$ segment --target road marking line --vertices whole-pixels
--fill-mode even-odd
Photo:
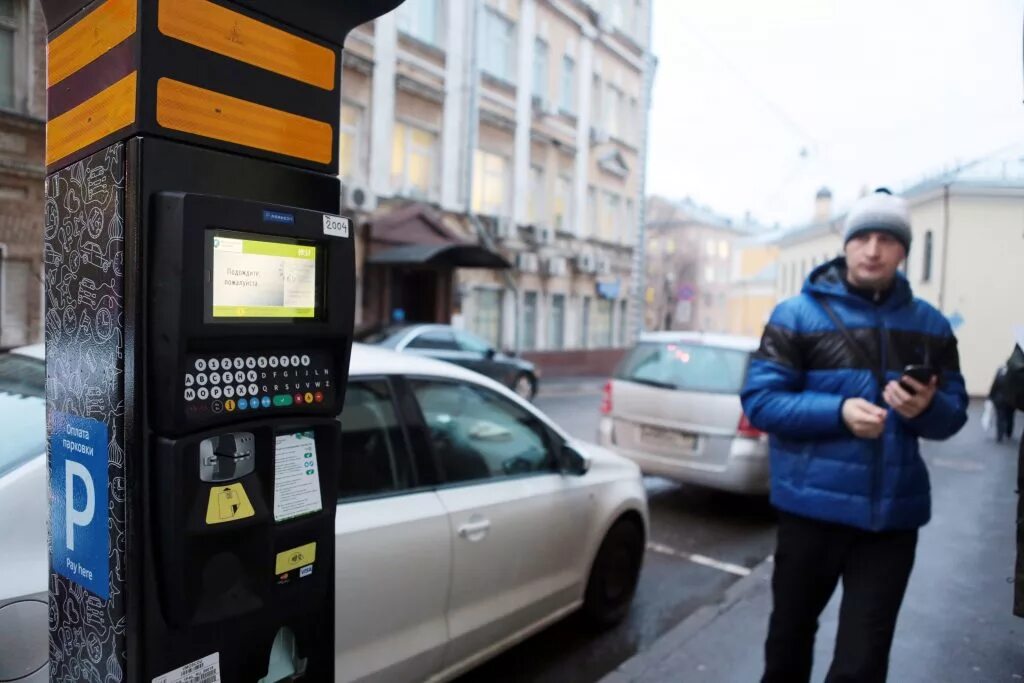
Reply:
[[[683,552],[674,549],[668,546],[654,542],[648,542],[646,548],[653,552],[686,560],[698,564],[743,577],[749,575],[752,570],[742,566],[717,560],[703,555]]]

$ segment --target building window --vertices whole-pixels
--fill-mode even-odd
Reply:
[[[660,246],[659,240],[656,238],[652,238],[648,240],[648,252],[653,254],[657,254],[659,252]]]
[[[435,150],[438,136],[428,131],[408,124],[396,122],[394,126],[391,174],[392,187],[399,194],[416,198],[427,199],[431,194],[432,182],[436,176],[434,169]]]
[[[613,346],[612,337],[612,321],[613,301],[606,299],[597,299],[592,330],[592,342],[590,346],[594,348],[609,348]]]
[[[0,108],[13,109],[17,107],[16,84],[16,73],[22,60],[19,59],[20,42],[18,34],[21,27],[19,19],[19,4],[13,0],[0,0]]]
[[[481,68],[494,77],[510,82],[514,80],[513,70],[515,38],[514,34],[515,30],[514,24],[494,10],[489,8],[485,12],[483,27],[483,40],[481,48]]]
[[[492,215],[503,215],[507,213],[506,207],[509,166],[509,161],[506,157],[477,149],[474,156],[472,208],[477,213]]]
[[[589,348],[590,323],[591,305],[591,298],[585,295],[582,299],[581,316],[581,323],[580,346],[583,348]]]
[[[704,270],[705,282],[710,283],[714,283],[716,278],[715,277],[716,274],[714,264],[706,264]]]
[[[633,200],[627,199],[625,202],[625,214],[623,220],[623,241],[628,244],[632,244],[634,239],[635,211]]]
[[[533,67],[533,72],[532,95],[542,101],[547,100],[548,88],[548,44],[544,41],[536,38],[535,43]]]
[[[728,258],[729,254],[729,243],[725,240],[720,240],[718,247],[718,254],[720,258],[724,259]]]
[[[714,240],[708,240],[705,244],[705,248],[707,256],[715,256],[716,246]]]
[[[585,223],[582,237],[587,237],[593,235],[598,219],[598,206],[597,191],[594,186],[588,186],[587,191],[587,210]]]
[[[600,75],[594,74],[592,79],[591,98],[591,119],[596,124],[602,120],[601,116],[602,94],[602,81]]]
[[[628,319],[628,302],[626,299],[622,299],[619,304],[620,312],[619,324],[620,330],[620,346],[626,346],[627,344],[629,334],[628,333],[629,328]]]
[[[523,328],[521,342],[521,347],[523,351],[529,351],[537,349],[537,332],[538,296],[537,292],[525,292],[523,300]]]
[[[407,0],[400,7],[396,16],[398,29],[416,39],[431,45],[440,46],[440,0]]]
[[[474,300],[472,320],[472,331],[487,341],[496,348],[500,346],[502,320],[501,313],[501,294],[499,290],[483,288],[476,288],[474,292]]]
[[[923,258],[922,265],[922,283],[930,282],[932,273],[933,239],[933,232],[930,230],[925,233]]]
[[[601,240],[609,242],[614,241],[618,225],[620,200],[618,195],[608,192],[602,192],[602,204],[599,210],[598,220],[599,236]]]
[[[568,55],[564,55],[562,64],[560,106],[561,110],[570,114],[575,114],[575,62],[573,58]]]
[[[562,294],[553,294],[551,298],[550,313],[548,317],[548,326],[547,330],[548,342],[548,348],[555,350],[560,350],[564,348],[565,308],[566,296]]]
[[[554,199],[554,205],[553,226],[556,231],[569,231],[572,223],[572,178],[565,175],[559,175],[556,181],[556,185]]]
[[[673,238],[669,238],[666,243],[666,252],[670,255],[674,254],[676,250],[676,243]]]
[[[543,167],[539,166],[530,166],[530,193],[528,198],[529,210],[529,219],[531,223],[535,225],[543,221],[546,215],[545,206],[545,199],[547,195],[545,184],[545,176]]]
[[[342,178],[350,179],[359,175],[358,165],[360,160],[359,147],[362,138],[361,134],[362,112],[360,108],[343,103],[341,110],[341,119],[339,129],[339,174]]]
[[[639,113],[638,99],[630,96],[629,101],[628,120],[626,128],[628,132],[628,139],[632,142],[639,142],[639,131],[641,123]]]
[[[624,130],[623,122],[621,118],[624,111],[624,94],[620,89],[612,85],[608,85],[607,94],[604,110],[604,115],[605,127],[609,134],[617,138],[621,138]]]

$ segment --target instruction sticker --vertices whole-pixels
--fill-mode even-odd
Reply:
[[[307,544],[281,552],[276,554],[275,570],[275,574],[281,575],[294,569],[301,568],[312,565],[315,560],[316,552],[316,542]],[[305,575],[300,572],[300,577]]]
[[[323,214],[323,231],[325,235],[336,237],[349,238],[349,227],[350,223],[348,218],[333,215]]]
[[[156,677],[152,679],[152,683],[220,683],[221,679],[219,663],[219,652],[215,652],[201,659]]]
[[[320,511],[322,506],[314,433],[310,431],[290,433],[276,436],[275,455],[274,503],[274,517],[277,522]]]
[[[53,502],[50,515],[52,563],[53,570],[106,600],[110,597],[109,583],[108,432],[107,425],[94,419],[54,411],[50,442],[50,493]]]
[[[225,486],[215,486],[210,491],[206,519],[207,525],[230,522],[254,516],[255,512],[241,483],[236,482]]]

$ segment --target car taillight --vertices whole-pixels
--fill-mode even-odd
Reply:
[[[737,430],[739,436],[749,438],[759,438],[765,433],[754,427],[750,422],[748,418],[745,414],[741,414],[741,416]]]
[[[603,386],[602,400],[600,408],[601,415],[609,415],[612,411],[612,383],[610,380]]]

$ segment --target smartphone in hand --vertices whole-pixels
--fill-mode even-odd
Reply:
[[[907,365],[903,371],[903,375],[911,378],[923,384],[928,384],[933,378],[938,376],[938,372],[933,366],[927,365]],[[911,394],[917,393],[912,388],[904,382],[900,381],[900,386],[906,391]]]

